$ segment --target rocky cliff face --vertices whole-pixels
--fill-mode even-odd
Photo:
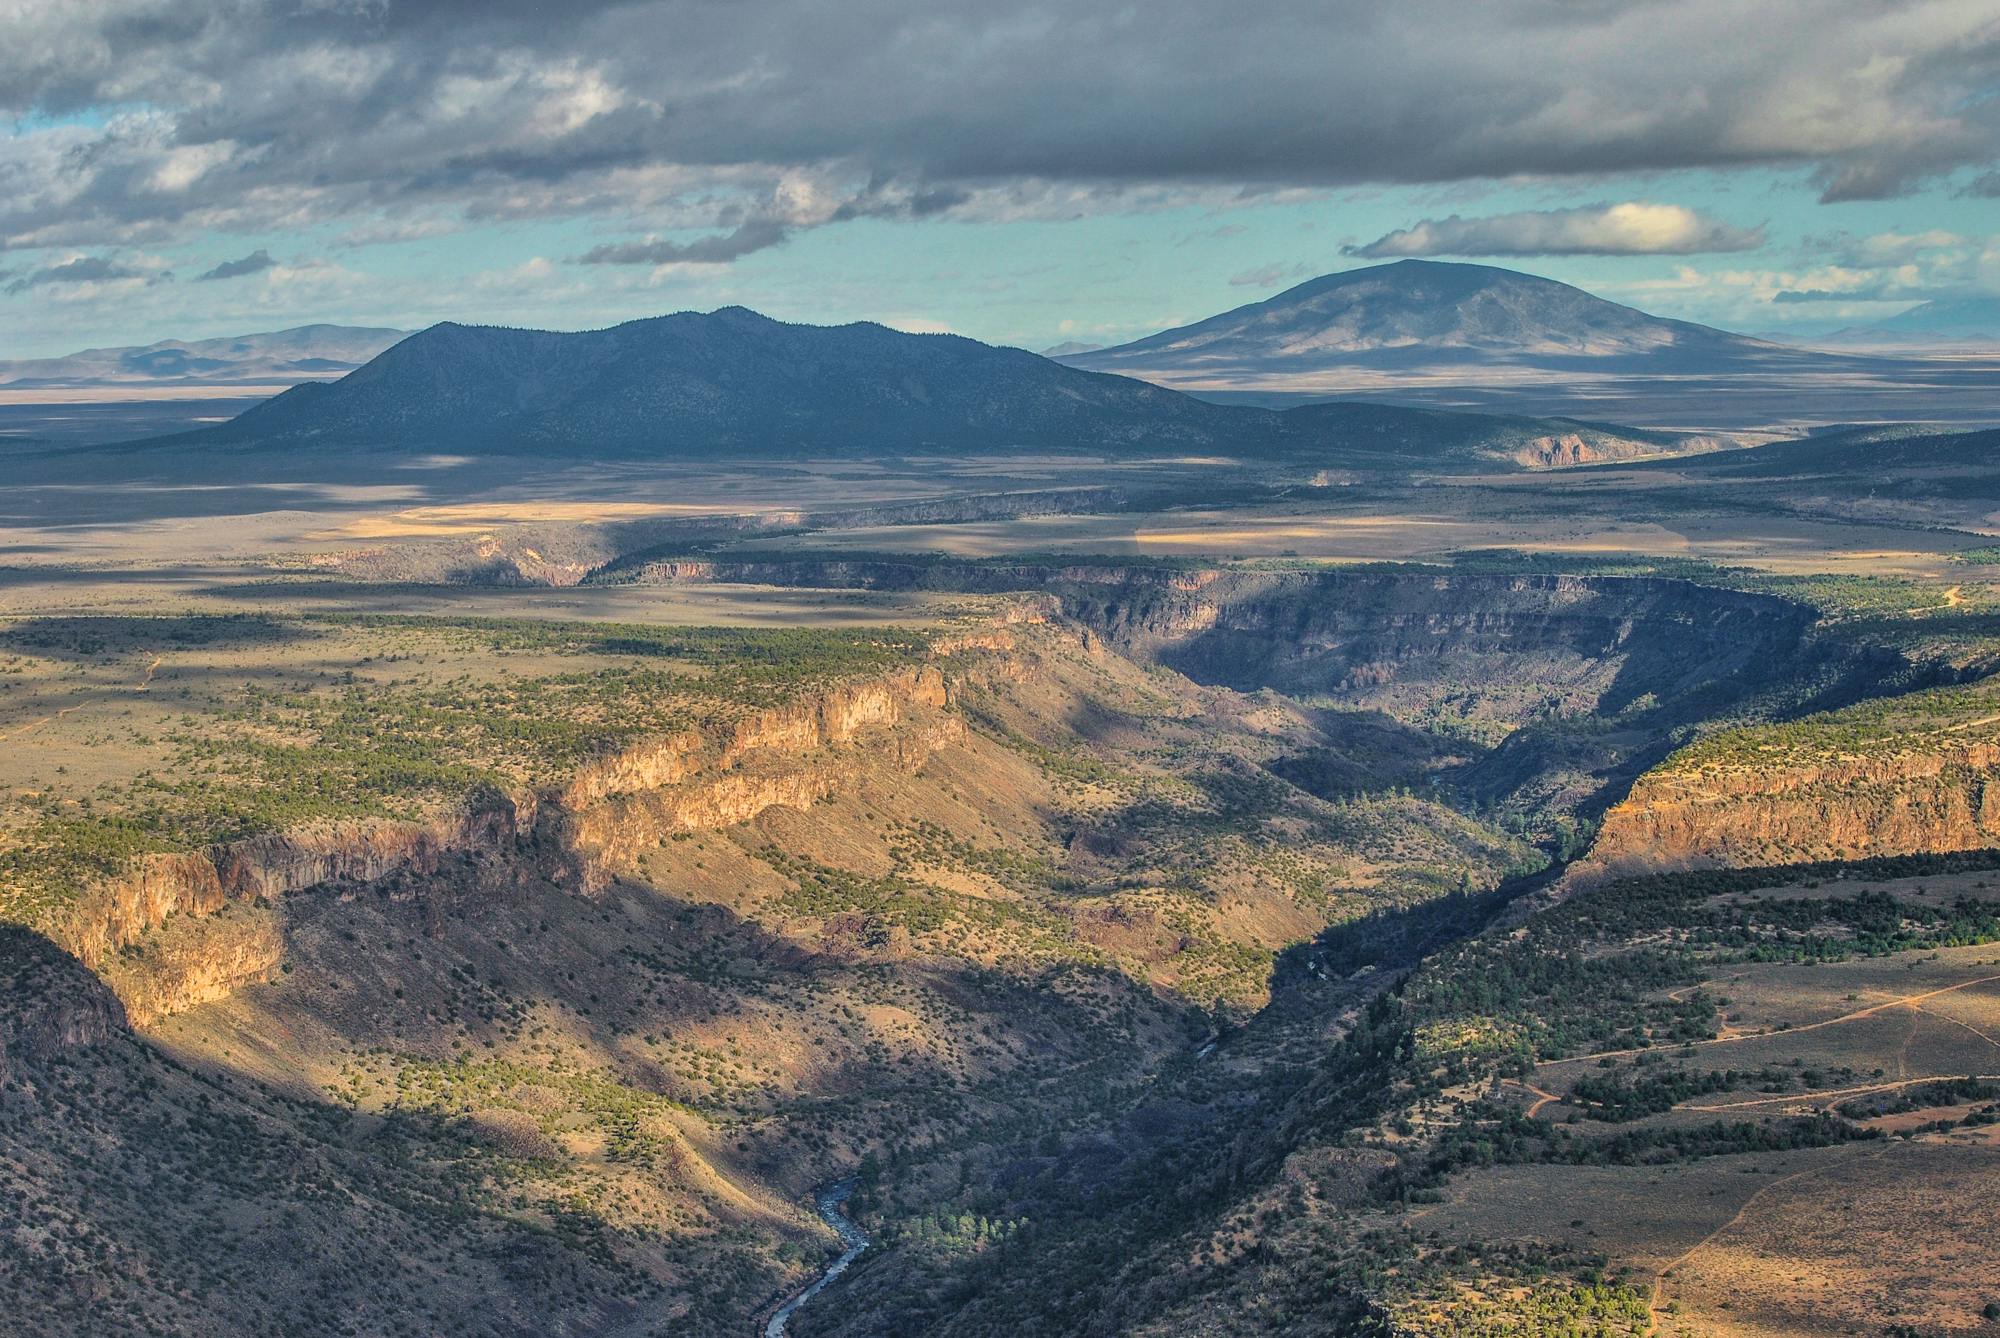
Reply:
[[[1544,469],[1615,460],[1655,457],[1663,453],[1659,442],[1634,439],[1603,431],[1566,431],[1529,439],[1509,455],[1512,460],[1526,468]],[[1742,443],[1711,435],[1690,435],[1674,440],[1671,450],[1678,454],[1704,453],[1735,448]]]
[[[1789,601],[1664,579],[1537,575],[1505,576],[1396,570],[1270,572],[1195,570],[1099,563],[970,563],[923,558],[767,559],[680,558],[646,563],[629,573],[633,579],[671,583],[731,582],[819,588],[930,589],[975,593],[1042,592],[1048,608],[1080,623],[1124,653],[1160,661],[1201,681],[1247,691],[1268,687],[1291,693],[1340,695],[1359,705],[1425,704],[1443,692],[1479,697],[1495,718],[1521,718],[1557,710],[1613,713],[1637,699],[1688,695],[1735,674],[1797,664],[1815,614]]]
[[[547,810],[544,820],[544,846],[561,852],[561,876],[573,877],[584,890],[599,888],[621,865],[672,835],[719,829],[745,822],[776,806],[805,808],[848,784],[858,772],[856,751],[883,756],[910,770],[921,766],[934,751],[964,739],[964,723],[946,711],[949,684],[940,669],[930,665],[837,686],[804,701],[751,715],[730,725],[715,741],[678,739],[640,765],[617,759],[581,774]],[[655,784],[630,783],[650,776]]]
[[[857,559],[761,557],[735,558],[678,556],[635,561],[618,572],[619,579],[643,583],[678,584],[731,583],[826,589],[927,590],[977,594],[1006,594],[1073,586],[1105,586],[1125,588],[1196,588],[1227,577],[1226,573],[1097,563],[941,561],[914,555],[907,559],[880,555]]]
[[[30,1066],[59,1057],[64,1051],[100,1044],[126,1029],[126,1013],[111,990],[48,939],[19,925],[0,924],[0,993],[8,1002],[0,1012],[0,1086],[23,1081]]]
[[[1840,653],[1813,640],[1814,611],[1790,601],[1669,579],[1490,574],[1378,568],[1267,572],[1076,562],[991,563],[875,556],[856,560],[770,557],[660,560],[629,572],[633,579],[678,583],[717,581],[823,588],[928,589],[987,594],[1030,591],[1048,616],[1062,616],[1117,653],[1163,664],[1203,683],[1250,693],[1265,688],[1358,711],[1377,711],[1425,732],[1472,742],[1472,758],[1456,778],[1464,792],[1523,814],[1583,811],[1602,803],[1665,750],[1674,732],[1776,687],[1806,695],[1847,670]]]
[[[202,852],[146,855],[126,874],[88,890],[48,925],[49,937],[88,966],[95,968],[117,951],[140,940],[146,932],[176,916],[212,914],[231,901],[272,899],[319,886],[374,884],[394,877],[421,878],[437,875],[447,860],[473,857],[501,863],[511,857],[536,807],[533,795],[509,796],[489,792],[472,796],[461,810],[426,822],[356,821],[334,822],[260,835]]]
[[[1084,586],[1065,595],[1064,610],[1104,632],[1116,645],[1153,656],[1199,679],[1247,690],[1266,686],[1293,693],[1335,693],[1360,703],[1389,705],[1444,689],[1492,696],[1498,714],[1538,714],[1548,705],[1609,714],[1640,698],[1678,696],[1774,657],[1795,658],[1814,615],[1803,607],[1769,597],[1717,590],[1675,580],[1535,575],[1333,572],[1191,574],[1116,591]]]
[[[963,724],[948,712],[948,679],[935,664],[837,684],[800,701],[742,717],[707,732],[692,730],[653,740],[585,765],[565,784],[545,792],[477,793],[456,810],[422,821],[341,821],[265,834],[204,851],[146,856],[125,874],[86,890],[47,927],[52,943],[108,980],[141,1026],[270,975],[283,956],[282,899],[312,889],[376,890],[423,900],[437,915],[465,895],[490,894],[524,878],[546,878],[587,894],[603,886],[623,863],[670,834],[717,829],[749,820],[776,804],[805,808],[853,780],[858,749],[911,768],[963,737]]]
[[[1888,756],[1867,759],[1832,757],[1804,764],[1748,765],[1688,773],[1668,768],[1639,778],[1628,797],[1607,812],[1598,841],[1577,876],[1591,878],[1648,870],[1711,867],[1751,867],[1813,861],[2000,847],[2000,743],[1946,738]]]

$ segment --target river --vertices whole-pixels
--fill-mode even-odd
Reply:
[[[825,1188],[815,1195],[815,1207],[820,1217],[836,1232],[845,1248],[815,1281],[785,1302],[769,1320],[764,1330],[765,1338],[784,1338],[789,1320],[794,1314],[841,1274],[868,1248],[870,1241],[857,1225],[843,1210],[843,1206],[854,1190],[856,1184],[850,1179]]]

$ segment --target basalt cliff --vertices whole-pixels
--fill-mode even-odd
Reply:
[[[1692,769],[1668,766],[1640,778],[1626,798],[1608,811],[1588,866],[1591,872],[1606,874],[1676,868],[1749,867],[2000,847],[2000,742],[1962,735],[1911,736],[1904,747],[1883,756],[1842,756],[1831,748],[1825,757]]]
[[[52,942],[110,981],[132,1021],[141,1025],[225,995],[243,983],[270,977],[284,956],[283,901],[305,892],[372,893],[419,902],[438,917],[527,880],[547,880],[586,896],[597,892],[639,853],[676,834],[718,830],[748,821],[775,805],[806,808],[856,780],[865,758],[882,758],[913,773],[936,751],[964,738],[964,723],[949,710],[950,678],[934,663],[834,684],[792,702],[707,728],[678,732],[593,760],[555,787],[474,791],[460,805],[418,821],[336,821],[258,835],[200,851],[142,855],[126,873],[88,888],[44,926]],[[1003,648],[1011,644],[1002,634],[980,640]]]

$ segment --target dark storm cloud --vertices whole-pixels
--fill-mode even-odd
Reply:
[[[239,259],[224,262],[196,276],[196,281],[215,281],[247,276],[272,268],[277,263],[266,249],[259,249]]]
[[[10,295],[17,295],[39,287],[109,282],[130,279],[161,281],[171,277],[170,273],[149,271],[123,264],[106,257],[91,257],[87,256],[32,271],[8,283],[3,291]]]
[[[787,217],[782,199],[764,204],[762,214],[745,220],[729,232],[682,242],[654,237],[596,246],[575,260],[585,264],[726,264],[750,253],[778,246],[789,240],[798,227],[870,217],[924,218],[942,213],[967,201],[967,193],[947,187],[907,192],[892,181],[878,176],[851,196],[830,207],[804,208]]]
[[[787,239],[790,230],[783,225],[769,220],[743,224],[729,233],[682,243],[654,239],[596,246],[578,258],[579,263],[625,265],[635,264],[658,265],[674,263],[699,264],[727,263],[752,252],[781,244]]]
[[[1950,171],[1994,165],[2000,19],[1993,0],[1787,0],[1463,1],[1279,0],[1249,9],[1182,0],[1139,6],[1041,0],[771,0],[725,6],[691,0],[563,5],[382,0],[25,0],[0,17],[0,110],[41,118],[0,144],[0,243],[19,246],[179,238],[193,227],[230,229],[448,209],[476,217],[599,216],[641,221],[656,231],[743,226],[745,200],[784,199],[774,223],[789,230],[874,213],[990,215],[1117,206],[1131,191],[1216,191],[1789,164],[1813,173],[1828,200],[1889,195]]]

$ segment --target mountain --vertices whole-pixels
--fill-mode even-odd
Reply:
[[[682,313],[589,332],[565,333],[441,324],[407,338],[337,383],[299,385],[220,426],[168,440],[184,443],[493,453],[556,450],[582,457],[689,457],[954,453],[1018,449],[1089,453],[1220,452],[1355,468],[1480,469],[1530,467],[1703,448],[1716,444],[1667,434],[1493,415],[1469,415],[1351,403],[1278,411],[1216,404],[1133,379],[1078,370],[1030,353],[950,335],[901,333],[869,322],[826,328],[788,324],[734,306],[708,314]]]
[[[2000,345],[2000,296],[1973,293],[1927,301],[1889,318],[1860,327],[1850,327],[1830,337],[1831,342],[1901,346],[1989,346]]]
[[[1925,334],[1958,338],[1974,336],[1990,340],[2000,340],[2000,296],[1984,294],[1968,294],[1956,297],[1931,300],[1875,324],[1871,328],[1884,332]]]
[[[1211,448],[1233,441],[1257,443],[1276,433],[1276,416],[1213,405],[1133,380],[1076,371],[1022,350],[990,346],[957,336],[901,333],[869,322],[827,327],[786,324],[736,306],[707,314],[681,313],[575,334],[442,323],[408,338],[336,383],[299,385],[203,436],[227,442],[314,441],[369,446],[504,450],[554,447],[604,454],[845,453],[1009,447],[1127,450]]]
[[[1807,356],[1781,346],[1688,322],[1658,318],[1553,280],[1482,265],[1407,260],[1318,277],[1259,302],[1117,347],[1063,357],[1072,366],[1139,377],[1184,388],[1246,388],[1343,370],[1416,371],[1448,366],[1572,372],[1585,369],[1631,373],[1710,373],[1741,364]]]
[[[1040,350],[1042,357],[1057,358],[1097,351],[1101,345],[1075,341],[1065,341]]]
[[[285,330],[193,341],[167,340],[147,345],[89,349],[55,358],[0,361],[0,387],[20,389],[58,389],[120,386],[249,385],[288,385],[304,380],[339,376],[355,369],[406,336],[408,332],[394,329],[315,324]]]

